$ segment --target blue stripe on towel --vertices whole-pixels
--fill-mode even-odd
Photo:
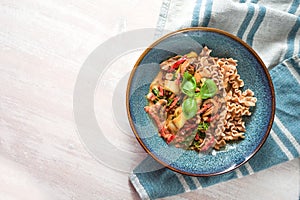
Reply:
[[[254,4],[258,3],[258,0],[251,0],[251,3],[256,3]]]
[[[238,2],[243,3],[247,2],[245,1],[247,0],[241,0]]]
[[[294,0],[291,5],[288,11],[288,13],[294,14],[297,10],[299,6],[300,2],[299,0]]]
[[[263,21],[266,13],[266,8],[264,6],[260,6],[259,8],[259,12],[257,17],[247,37],[246,43],[247,42],[251,47],[253,44],[253,39],[256,32]]]
[[[194,8],[193,13],[191,25],[193,27],[197,27],[199,24],[199,20],[200,10],[202,2],[202,0],[197,0],[196,4]]]
[[[212,8],[213,4],[213,0],[208,0],[206,3],[205,8],[204,17],[202,25],[203,27],[207,27],[209,23],[211,16]]]
[[[253,17],[254,13],[255,10],[253,5],[249,4],[248,7],[248,11],[245,18],[244,19],[244,20],[241,25],[238,31],[237,36],[242,39],[243,36],[250,22]]]
[[[287,51],[285,55],[285,59],[287,59],[293,56],[294,48],[294,46],[295,38],[300,26],[300,17],[298,17],[294,25],[288,35],[287,40]]]

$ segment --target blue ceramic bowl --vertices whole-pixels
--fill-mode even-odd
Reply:
[[[216,175],[231,171],[247,162],[261,147],[268,136],[273,122],[275,107],[274,89],[267,69],[262,61],[252,48],[240,39],[228,33],[218,29],[197,27],[199,28],[193,28],[183,29],[169,34],[161,38],[144,51],[136,63],[133,69],[128,83],[127,94],[127,111],[131,127],[138,141],[148,154],[149,153],[156,161],[175,171],[184,174],[195,176],[209,176]],[[256,106],[251,109],[252,115],[245,118],[246,128],[245,139],[238,142],[221,151],[216,151],[212,154],[200,154],[195,151],[181,149],[167,144],[159,135],[156,127],[144,109],[148,102],[145,96],[148,92],[150,84],[157,74],[160,68],[158,64],[172,56],[179,54],[183,55],[192,51],[200,52],[204,44],[214,51],[210,54],[215,57],[228,57],[238,60],[238,71],[245,84],[243,90],[248,88],[253,91],[257,100]]]

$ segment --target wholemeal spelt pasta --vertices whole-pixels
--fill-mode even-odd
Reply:
[[[226,141],[238,140],[245,137],[244,132],[246,131],[245,127],[245,123],[242,118],[243,116],[247,115],[251,115],[250,106],[254,106],[257,100],[254,96],[254,94],[251,90],[247,89],[246,91],[242,92],[241,88],[244,86],[244,83],[237,71],[237,61],[231,58],[227,59],[223,58],[222,59],[218,59],[217,63],[220,67],[220,70],[223,75],[224,88],[226,88],[226,94],[225,99],[227,112],[226,112],[224,124],[224,130],[222,135],[214,148],[218,149],[226,144],[225,140]]]
[[[205,46],[198,56],[194,51],[183,56],[177,55],[166,60],[160,64],[160,71],[151,84],[147,96],[149,103],[145,110],[153,120],[158,128],[159,135],[168,143],[177,147],[199,151],[205,151],[209,149],[214,148],[218,150],[225,146],[228,141],[236,141],[244,138],[246,129],[243,117],[251,115],[250,108],[254,106],[257,100],[250,89],[243,91],[244,82],[238,73],[237,66],[237,61],[231,58],[219,58],[210,56],[211,50]]]

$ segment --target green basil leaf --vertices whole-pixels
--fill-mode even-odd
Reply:
[[[190,73],[186,72],[184,72],[183,77],[184,79],[188,80],[192,78],[193,77]]]
[[[183,93],[184,93],[190,97],[194,95],[194,89],[195,91],[193,83],[189,81],[185,82],[182,86],[182,88],[181,88]]]
[[[181,84],[181,88],[182,92],[190,97],[194,96],[195,91],[196,87],[196,82],[195,77],[194,77],[190,74],[187,72],[185,72],[183,76],[183,80]]]
[[[194,117],[197,112],[197,102],[195,98],[187,98],[182,104],[182,109],[184,114],[187,119],[189,119],[193,117]]]
[[[212,79],[207,79],[204,83],[200,90],[200,95],[202,99],[207,99],[212,97],[217,93],[218,89],[215,83]]]

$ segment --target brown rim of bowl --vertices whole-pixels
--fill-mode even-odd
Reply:
[[[273,122],[275,114],[275,94],[273,84],[268,70],[262,60],[254,50],[245,42],[239,38],[225,31],[218,29],[214,28],[202,27],[193,27],[189,28],[185,28],[167,34],[163,36],[150,45],[141,55],[135,64],[131,72],[128,82],[126,93],[126,105],[127,113],[129,121],[131,128],[134,133],[136,138],[145,151],[155,160],[159,163],[168,168],[176,172],[187,175],[191,176],[204,177],[213,176],[223,174],[231,171],[241,166],[250,160],[259,150],[265,142],[270,132]],[[180,33],[190,32],[193,31],[199,31],[214,32],[219,33],[228,37],[238,42],[248,49],[255,57],[259,62],[263,69],[267,77],[270,89],[271,89],[272,109],[270,122],[269,122],[267,130],[260,144],[256,148],[244,161],[239,164],[225,170],[219,172],[208,174],[195,174],[183,171],[177,169],[172,167],[155,156],[145,145],[139,136],[134,126],[131,115],[130,111],[129,98],[129,94],[133,77],[137,68],[142,60],[149,51],[165,39]]]

